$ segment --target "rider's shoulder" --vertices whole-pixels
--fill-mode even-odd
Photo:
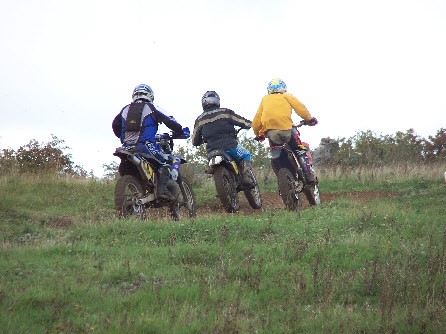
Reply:
[[[228,108],[226,108],[222,107],[224,108],[219,108],[221,112],[227,112],[225,113],[235,114],[235,113],[232,109]]]
[[[289,98],[296,99],[296,96],[291,93],[287,92],[286,92],[282,94],[285,98]]]
[[[204,114],[209,115],[212,117],[215,117],[217,114],[219,118],[220,117],[225,114],[232,114],[236,113],[232,110],[228,108],[223,107],[219,107],[205,112]]]

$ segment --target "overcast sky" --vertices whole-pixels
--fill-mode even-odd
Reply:
[[[121,108],[130,102],[133,88],[140,83],[150,84],[155,94],[155,102],[192,130],[195,118],[201,113],[201,97],[206,90],[215,90],[220,94],[221,104],[249,119],[253,118],[270,78],[280,77],[287,83],[289,92],[295,95],[319,121],[318,126],[302,128],[301,135],[314,149],[324,137],[339,138],[352,136],[359,131],[371,130],[378,134],[391,134],[413,128],[419,136],[427,137],[446,125],[446,0],[311,0],[215,0],[126,0],[5,0],[0,3],[0,147],[16,149],[34,139],[43,142],[49,141],[52,133],[66,142],[75,163],[98,175],[103,174],[102,164],[118,161],[112,154],[120,143],[111,130],[111,122]]]

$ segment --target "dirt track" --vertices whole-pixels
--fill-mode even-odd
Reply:
[[[248,215],[256,215],[266,211],[276,211],[274,210],[284,209],[284,205],[278,193],[269,191],[271,192],[262,192],[263,206],[260,210],[255,210],[250,207],[243,193],[239,193],[240,205],[240,209],[239,214]],[[382,191],[363,191],[359,192],[349,192],[327,193],[322,193],[321,196],[322,203],[326,203],[340,197],[345,197],[361,201],[366,201],[377,198],[389,198],[397,196],[397,193]],[[201,205],[197,207],[197,218],[202,217],[218,215],[232,215],[229,213],[225,212],[218,198],[214,197],[208,201],[205,206]],[[69,215],[62,216],[53,218],[47,225],[48,227],[65,229],[68,228],[74,224],[74,219]],[[158,209],[152,209],[148,210],[148,219],[171,219],[170,215],[166,207]],[[302,201],[302,209],[309,207],[308,202],[305,197]]]
[[[240,205],[240,211],[245,215],[252,215],[257,214],[263,211],[273,211],[279,209],[284,209],[284,205],[278,193],[276,192],[262,192],[263,205],[262,209],[258,210],[252,209],[243,194],[244,193],[239,193]],[[362,201],[366,201],[377,198],[383,197],[387,198],[394,197],[398,194],[384,191],[362,191],[360,192],[356,191],[354,192],[324,193],[321,193],[321,197],[322,203],[326,203],[340,197],[344,197]],[[201,206],[197,208],[197,216],[207,215],[226,214],[217,197],[211,200],[210,200],[205,207]],[[308,202],[304,196],[302,203],[302,208],[304,209],[308,207]]]

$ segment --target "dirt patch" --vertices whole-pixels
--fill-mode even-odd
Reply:
[[[265,211],[273,211],[286,208],[285,207],[278,193],[278,192],[266,191],[268,192],[262,192],[263,205],[261,209],[257,210],[252,209],[243,194],[244,193],[239,193],[240,205],[240,212],[246,215],[251,215],[258,214]],[[367,201],[379,198],[389,198],[396,197],[398,193],[383,191],[355,191],[351,192],[321,193],[321,197],[322,203],[326,203],[342,197],[358,201]],[[205,206],[201,206],[197,208],[197,216],[210,215],[216,215],[227,214],[221,204],[218,198],[216,197],[207,202]],[[309,207],[308,202],[305,197],[302,201],[302,209]]]
[[[60,217],[56,217],[52,218],[48,224],[48,227],[64,229],[71,227],[72,224],[74,224],[73,218],[69,216],[62,216]]]
[[[72,217],[68,215],[64,215],[66,216],[46,217],[48,216],[35,217],[30,221],[32,222],[39,225],[51,228],[62,229],[67,229],[71,227],[74,223],[73,217]]]
[[[378,198],[392,198],[398,196],[398,192],[393,192],[377,190],[375,191],[363,191],[343,192],[339,192],[323,194],[321,196],[323,202],[329,202],[333,200],[338,198],[343,197],[351,199],[358,201],[367,201],[372,200]]]
[[[263,205],[261,209],[257,210],[252,209],[242,192],[239,193],[240,209],[237,214],[242,214],[247,216],[260,214],[263,212],[271,212],[286,209],[281,198],[277,192],[271,191],[261,192],[263,201]],[[343,197],[357,201],[367,201],[378,198],[389,198],[397,196],[397,193],[382,191],[354,191],[352,192],[343,192],[321,193],[321,197],[322,203],[327,203],[336,199]],[[233,215],[225,211],[218,198],[219,197],[213,197],[197,207],[197,217],[226,216]],[[163,207],[156,209],[150,209],[146,211],[147,219],[152,220],[170,220],[171,218],[169,211],[167,207]],[[61,219],[58,221],[53,221],[52,227],[62,228],[67,227],[71,224],[70,219]],[[308,201],[306,200],[305,195],[302,194],[303,200],[301,201],[302,209],[305,209],[309,207]]]

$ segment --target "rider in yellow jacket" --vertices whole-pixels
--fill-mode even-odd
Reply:
[[[305,106],[294,96],[286,92],[282,93],[271,93],[263,97],[256,114],[252,122],[253,129],[256,136],[261,136],[266,137],[267,131],[272,129],[281,130],[291,130],[293,122],[291,116],[292,109],[302,118],[308,122],[312,120],[312,116]]]
[[[298,144],[292,134],[292,128],[293,122],[291,117],[292,109],[304,120],[306,125],[314,126],[318,123],[317,119],[312,116],[305,106],[295,97],[291,94],[287,93],[287,88],[285,82],[280,79],[274,79],[269,82],[267,89],[269,94],[263,97],[256,114],[252,122],[252,127],[256,137],[268,138],[271,146],[276,146],[288,143],[294,150],[299,151]],[[276,159],[272,159],[272,168],[277,175],[277,164]],[[306,177],[309,182],[314,182],[314,176],[309,171]]]

